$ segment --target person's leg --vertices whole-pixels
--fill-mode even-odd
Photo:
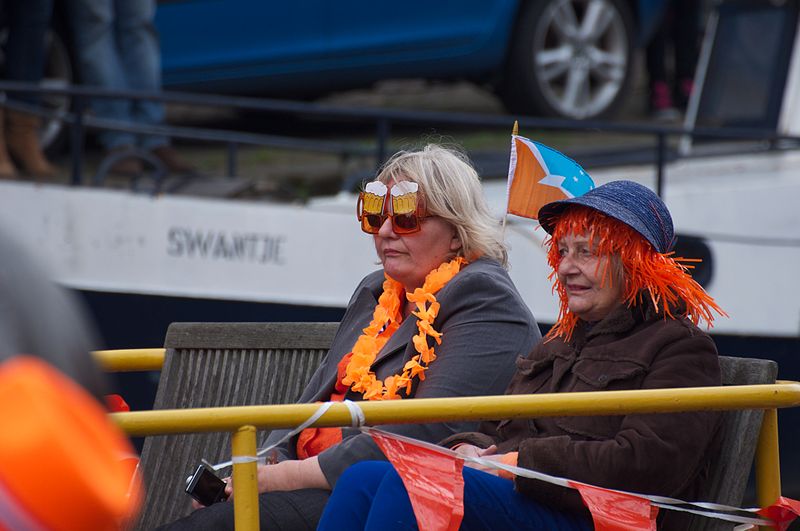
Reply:
[[[155,0],[114,0],[117,15],[115,19],[117,42],[123,74],[127,87],[134,90],[161,91],[161,76],[160,53],[157,33],[153,21],[155,13]],[[133,105],[133,114],[135,122],[147,125],[160,125],[164,123],[165,115],[164,105],[161,101],[139,100]],[[140,138],[140,146],[148,150],[167,145],[169,140],[164,135],[148,135]]]
[[[338,480],[320,521],[318,531],[337,531],[341,529],[364,529],[369,512],[372,506],[373,499],[385,475],[394,469],[390,463],[383,461],[368,461],[355,464],[347,469]],[[342,522],[348,522],[345,527]]]
[[[699,49],[701,30],[701,2],[694,0],[675,0],[674,4],[675,8],[675,20],[680,22],[672,25],[672,36],[674,45],[675,65],[675,82],[674,93],[675,101],[681,108],[685,108],[694,87],[694,78]]]
[[[489,531],[497,529],[587,531],[591,529],[591,523],[580,516],[560,512],[542,505],[516,492],[511,481],[469,468],[464,468],[464,516],[460,529],[464,531]],[[364,530],[416,530],[417,526],[409,498],[399,475],[392,468],[384,476],[374,496]]]
[[[649,111],[655,119],[669,121],[677,119],[680,115],[674,107],[672,91],[669,81],[671,68],[669,68],[668,61],[671,52],[670,48],[671,30],[673,19],[672,6],[668,5],[660,26],[652,37],[646,49],[646,61],[648,77],[649,103]]]
[[[466,467],[463,472],[465,484],[464,497],[465,513],[461,528],[464,531],[502,529],[585,531],[592,529],[591,523],[581,516],[557,511],[528,498],[515,490],[512,481]]]
[[[113,0],[68,0],[68,6],[71,18],[79,72],[82,84],[113,90],[123,90],[127,88],[122,74],[116,41],[114,21],[116,14],[114,9]],[[123,99],[96,98],[91,104],[96,117],[110,120],[130,122],[132,109],[131,101]],[[114,131],[101,131],[98,136],[100,143],[108,150],[135,145],[135,136],[129,133]]]
[[[42,78],[44,72],[45,50],[45,36],[51,20],[53,5],[53,0],[27,0],[23,2],[4,2],[3,7],[7,10],[8,30],[6,52],[5,77],[10,80],[38,83]],[[38,95],[25,93],[10,93],[7,98],[37,105],[39,99]]]
[[[6,2],[5,7],[8,11],[8,39],[6,49],[6,77],[11,80],[38,83],[43,78],[46,47],[45,36],[51,19],[53,4],[53,0],[30,0],[25,2]],[[6,128],[0,138],[3,143],[0,147],[0,176],[12,177],[17,173],[8,154],[13,157],[24,172],[33,176],[51,177],[57,172],[45,157],[39,139],[40,117],[25,110],[11,108],[4,113],[0,110],[0,127]],[[41,100],[37,93],[8,93],[9,103],[19,103],[29,106],[37,106]]]
[[[326,503],[330,495],[330,491],[319,489],[304,489],[293,491],[270,492],[259,495],[259,510],[260,528],[273,531],[312,531],[316,529]],[[234,502],[221,502],[196,511],[188,516],[156,529],[163,531],[234,531]]]

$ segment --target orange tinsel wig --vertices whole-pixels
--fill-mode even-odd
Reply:
[[[568,309],[566,289],[558,279],[557,273],[561,258],[557,242],[567,235],[587,235],[590,246],[598,256],[618,257],[622,267],[624,286],[622,295],[623,301],[629,307],[640,304],[649,297],[656,312],[663,314],[665,318],[688,318],[696,325],[701,319],[711,328],[714,318],[712,310],[721,315],[726,316],[713,299],[687,272],[691,265],[684,265],[699,260],[673,257],[673,252],[659,254],[643,236],[626,224],[591,208],[579,205],[571,205],[562,212],[554,226],[551,237],[546,240],[548,262],[552,269],[549,279],[554,282],[554,291],[558,293],[560,300],[560,310],[558,320],[548,333],[546,338],[562,337],[566,342],[570,339],[578,320],[577,316]],[[603,282],[615,282],[614,267],[606,267],[602,274]],[[605,262],[610,265],[613,259]]]

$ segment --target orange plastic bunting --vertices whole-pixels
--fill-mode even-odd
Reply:
[[[464,483],[462,473],[463,461],[441,452],[411,443],[370,430],[370,434],[397,471],[401,478],[410,498],[419,529],[435,531],[458,531],[464,513],[463,500]]]
[[[795,500],[783,497],[779,497],[777,501],[770,506],[759,510],[758,514],[774,522],[777,531],[785,531],[800,514],[800,501]]]
[[[104,396],[105,403],[107,408],[111,412],[130,412],[130,407],[120,394],[109,394]]]
[[[656,518],[658,511],[658,507],[652,506],[647,499],[577,482],[569,482],[571,486],[579,491],[584,502],[591,512],[595,531],[638,531],[645,530],[656,531]]]

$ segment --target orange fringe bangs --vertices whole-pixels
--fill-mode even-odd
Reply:
[[[575,205],[567,208],[559,217],[551,237],[546,240],[548,262],[552,269],[549,279],[554,282],[553,291],[558,293],[560,300],[560,310],[558,319],[547,335],[548,340],[559,337],[569,342],[579,318],[568,310],[566,288],[558,280],[557,272],[561,258],[559,254],[557,242],[566,235],[588,235],[590,247],[600,256],[619,256],[624,274],[623,300],[629,307],[642,303],[645,297],[649,297],[657,313],[673,319],[688,317],[696,326],[702,319],[710,329],[714,320],[712,311],[722,316],[727,316],[714,300],[687,272],[694,266],[686,264],[701,260],[674,257],[672,252],[663,254],[656,251],[646,239],[626,224],[590,208]],[[613,267],[606,267],[602,274],[604,281],[615,282]]]

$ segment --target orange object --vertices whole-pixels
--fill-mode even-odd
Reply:
[[[500,460],[501,463],[511,466],[517,466],[518,462],[518,452],[508,452],[510,453],[503,454]],[[498,476],[507,479],[513,480],[516,474],[502,469],[498,469]]]
[[[775,527],[778,531],[786,531],[791,524],[800,514],[800,501],[795,500],[783,497],[779,497],[774,504],[758,511],[759,515],[771,520],[776,524]]]
[[[428,336],[432,337],[436,344],[441,344],[441,334],[431,326],[441,308],[434,295],[455,276],[466,262],[462,257],[457,257],[428,273],[422,287],[406,295],[407,300],[416,304],[416,309],[413,313],[418,319],[418,332],[412,340],[418,354],[405,364],[402,373],[387,377],[384,381],[379,381],[370,369],[378,353],[397,329],[402,319],[401,298],[404,288],[400,283],[387,276],[383,284],[383,290],[373,314],[373,319],[356,341],[352,351],[342,358],[338,364],[335,390],[329,401],[342,401],[349,389],[361,393],[366,400],[400,399],[399,391],[410,393],[414,377],[425,380],[425,371],[436,358],[433,347],[428,345]],[[342,441],[342,428],[307,428],[299,434],[296,446],[296,452],[299,459],[311,457]]]
[[[428,273],[421,288],[417,288],[413,293],[406,293],[407,300],[416,304],[417,311],[412,312],[418,319],[417,326],[419,331],[412,341],[418,353],[404,367],[402,372],[379,381],[370,369],[382,347],[399,327],[402,317],[400,297],[404,290],[403,285],[387,276],[383,286],[383,290],[373,314],[373,318],[353,347],[350,360],[347,365],[345,377],[341,382],[356,392],[361,392],[365,400],[381,400],[402,398],[397,392],[405,389],[406,394],[410,393],[414,377],[425,380],[424,370],[436,359],[433,348],[428,345],[428,336],[433,337],[437,344],[441,344],[441,334],[431,326],[441,308],[434,295],[455,276],[466,262],[463,257],[456,257]]]
[[[512,165],[507,212],[536,220],[539,209],[544,205],[550,202],[568,198],[559,188],[541,183],[548,174],[545,168],[534,153],[534,149],[538,154],[538,148],[529,140],[515,135],[512,139],[512,160],[515,155],[515,164]]]
[[[137,478],[131,479],[130,463],[122,459],[134,453],[128,439],[109,421],[103,408],[79,386],[42,360],[29,356],[18,356],[0,364],[0,418],[4,419],[0,444],[0,529],[42,528],[55,531],[81,529],[104,530],[121,529],[124,522],[135,516],[141,497],[141,486]]]
[[[299,434],[296,446],[296,452],[299,459],[304,459],[315,456],[330,447],[342,441],[342,429],[329,427],[321,428],[312,427],[304,430]],[[347,387],[342,382],[348,364],[352,356],[352,352],[344,356],[337,365],[337,378],[335,384],[335,392],[330,396],[330,401],[342,402],[347,391]]]
[[[296,449],[298,459],[306,459],[317,455],[342,441],[342,432],[341,428],[324,427],[322,428],[308,428],[304,430],[299,434],[297,442]]]
[[[110,412],[130,412],[130,407],[124,399],[118,394],[110,394],[104,396],[106,406]]]
[[[571,486],[579,491],[584,502],[591,512],[595,531],[656,531],[656,519],[659,507],[652,506],[649,500],[636,496],[577,482],[570,482]]]
[[[464,515],[464,482],[462,472],[463,460],[445,453],[409,442],[372,430],[370,434],[399,474],[408,493],[419,528],[428,531],[458,531]]]

